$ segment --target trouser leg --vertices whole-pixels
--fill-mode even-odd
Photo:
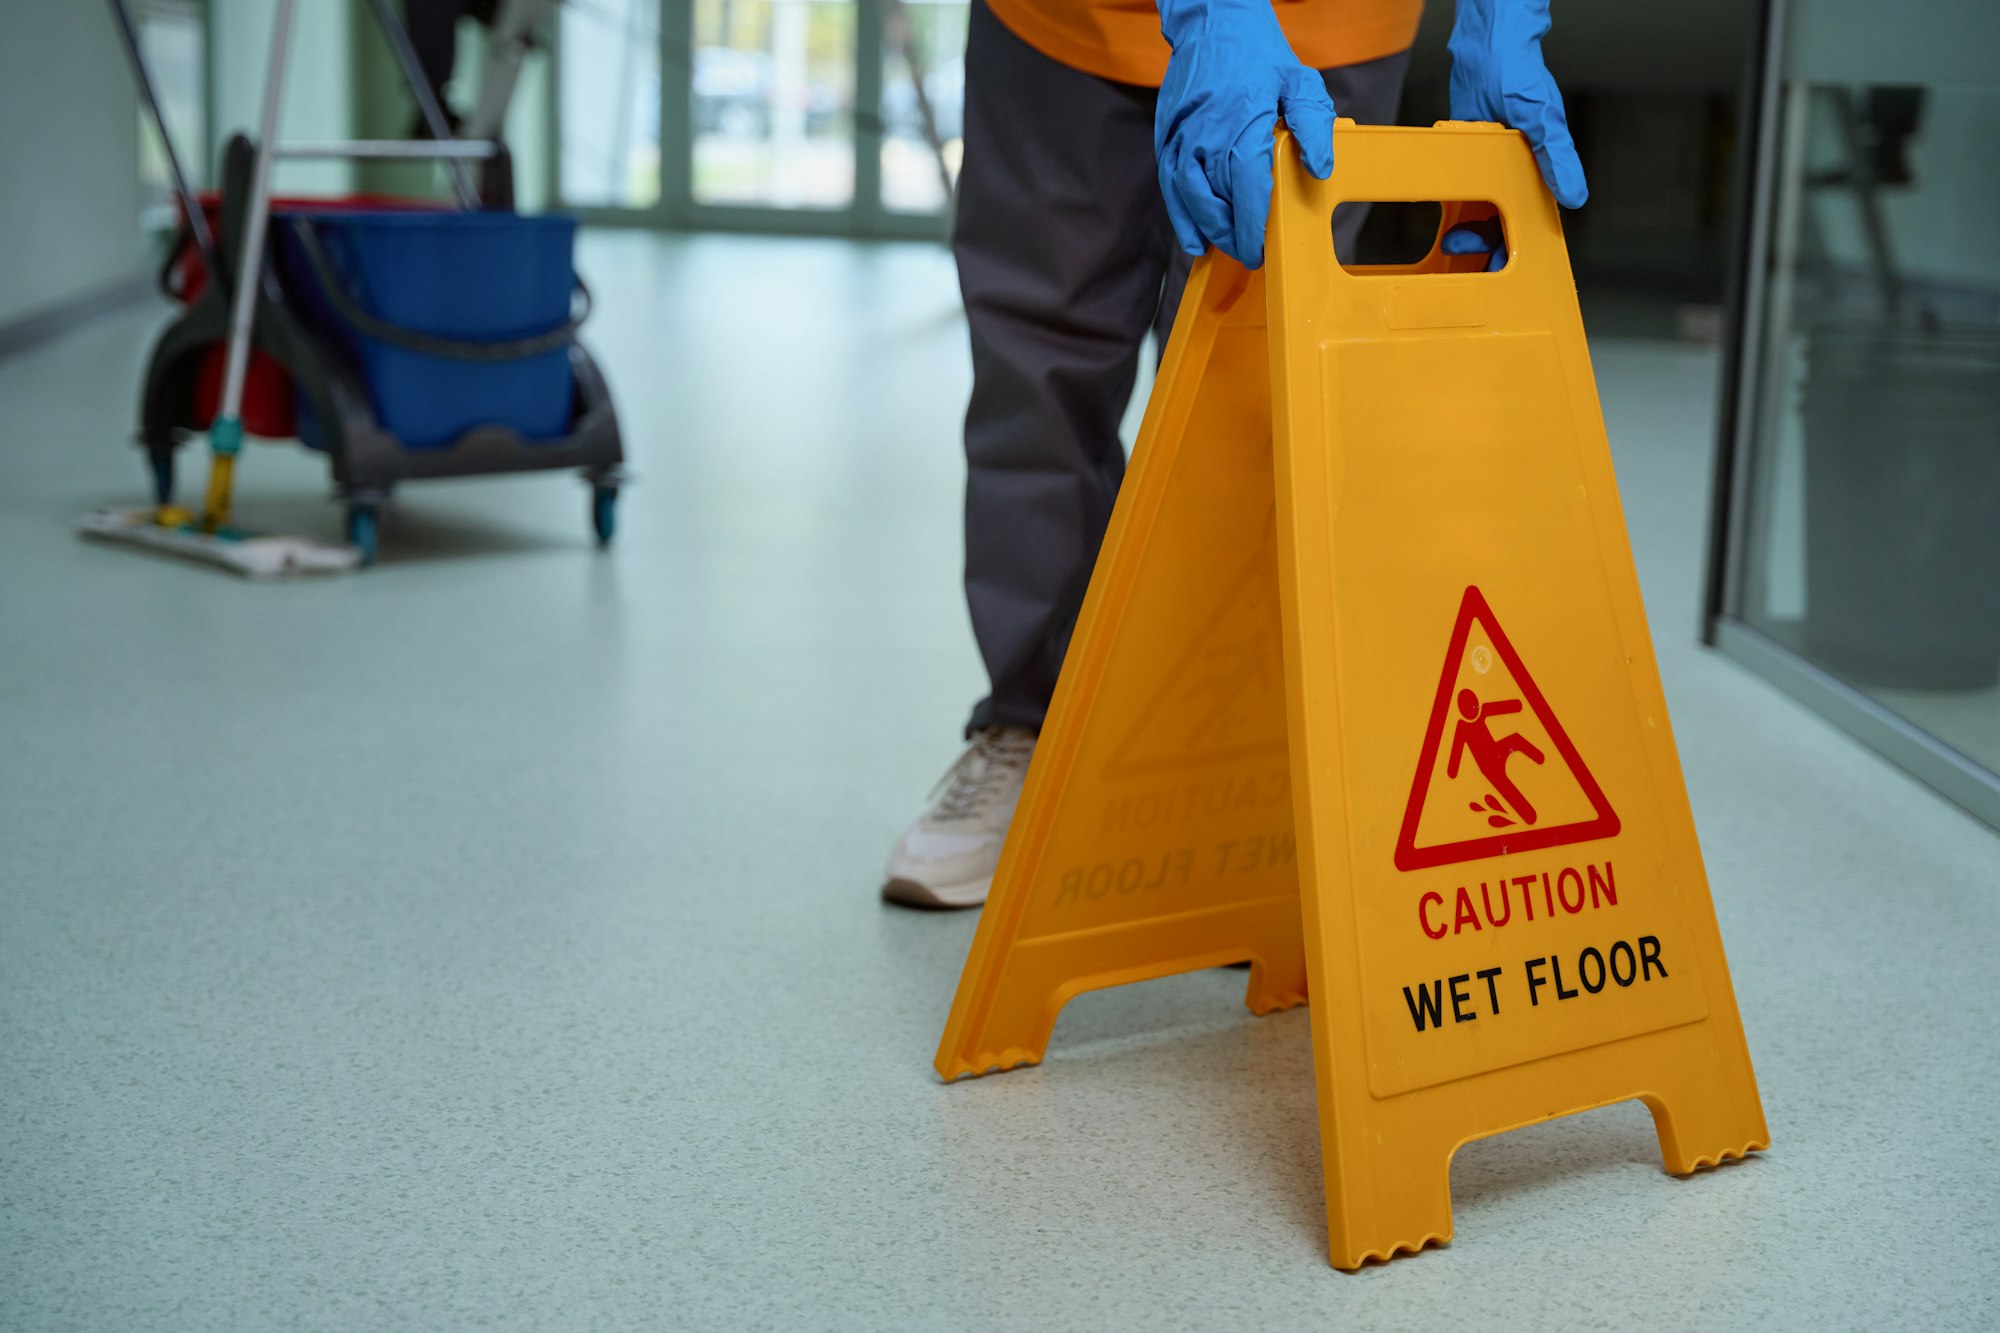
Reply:
[[[973,0],[968,39],[963,162],[953,242],[971,337],[974,383],[966,420],[965,584],[973,628],[991,680],[991,692],[974,710],[969,726],[1041,726],[1126,463],[1117,427],[1132,390],[1140,349],[1155,316],[1172,241],[1155,176],[1152,136],[1154,90],[1116,84],[1069,68],[1028,46]]]
[[[1009,32],[979,0],[973,0],[966,61],[965,148],[953,240],[972,343],[975,382],[966,420],[966,591],[975,634],[992,686],[967,725],[1041,726],[1123,474],[1125,459],[1117,428],[1133,389],[1139,349],[1150,326],[1165,342],[1191,262],[1175,245],[1159,192],[1152,142],[1155,90],[1105,82],[1046,57]],[[1322,73],[1340,113],[1363,123],[1393,122],[1408,59],[1403,53]],[[1365,205],[1348,205],[1334,216],[1335,251],[1347,256],[1365,216]]]

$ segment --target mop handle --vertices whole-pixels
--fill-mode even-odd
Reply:
[[[197,247],[210,274],[221,275],[220,258],[204,212],[185,173],[143,56],[135,26],[125,0],[109,0],[126,55],[145,107],[159,136],[176,194]]]
[[[271,42],[271,54],[262,107],[236,285],[233,291],[226,370],[217,424],[226,422],[224,438],[218,442],[211,431],[211,447],[217,452],[233,453],[240,444],[240,414],[268,220],[271,163],[275,156],[284,78],[295,0],[278,0]]]

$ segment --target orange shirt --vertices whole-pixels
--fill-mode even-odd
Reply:
[[[1075,68],[1118,82],[1157,87],[1162,82],[1171,50],[1161,35],[1158,11],[1153,0],[987,0],[994,14],[1016,35],[1045,54]],[[1272,0],[1294,53],[1307,65],[1322,69],[1357,63],[1397,53],[1412,45],[1424,0]]]

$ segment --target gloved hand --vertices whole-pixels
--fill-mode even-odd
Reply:
[[[1450,255],[1490,255],[1485,272],[1498,272],[1506,266],[1508,255],[1500,225],[1492,221],[1459,224],[1445,233],[1440,246],[1443,253]]]
[[[1269,0],[1160,0],[1161,28],[1173,51],[1157,103],[1155,137],[1160,183],[1176,237],[1185,252],[1198,257],[1212,244],[1253,270],[1262,264],[1273,182],[1274,126],[1282,113],[1312,174],[1325,180],[1333,168],[1332,133],[1335,110],[1320,73],[1302,64],[1290,49]]]
[[[1457,0],[1456,24],[1448,46],[1453,59],[1450,81],[1450,114],[1457,121],[1495,121],[1525,132],[1549,189],[1562,207],[1581,208],[1589,193],[1568,127],[1561,96],[1541,56],[1541,40],[1550,28],[1549,0]]]

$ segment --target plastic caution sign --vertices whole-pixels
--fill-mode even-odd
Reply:
[[[1362,128],[1340,122],[1332,181],[1314,182],[1282,141],[1266,274],[1212,256],[1196,265],[936,1061],[946,1079],[1039,1060],[1061,1005],[1080,991],[1248,958],[1250,1008],[1265,1013],[1311,996],[1331,1257],[1343,1269],[1452,1236],[1447,1165],[1462,1142],[1632,1097],[1653,1110],[1667,1170],[1682,1174],[1769,1144],[1640,601],[1558,219],[1523,139],[1498,127]],[[1510,252],[1504,269],[1438,253],[1409,268],[1344,270],[1330,252],[1330,215],[1338,201],[1448,199],[1442,225],[1498,217]]]

